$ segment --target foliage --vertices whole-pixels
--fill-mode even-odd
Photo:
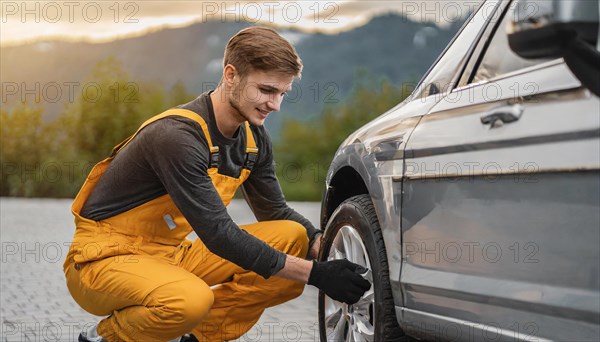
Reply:
[[[38,181],[40,161],[44,159],[47,152],[46,145],[45,126],[42,121],[42,110],[38,108],[32,108],[23,103],[12,112],[0,111],[1,135],[0,155],[2,156],[2,180],[0,187],[1,195],[26,196],[35,194]]]
[[[1,110],[1,135],[2,179],[0,186],[0,196],[47,197],[71,197],[75,196],[85,178],[95,163],[109,155],[113,147],[133,133],[144,120],[173,106],[194,99],[182,83],[178,83],[166,92],[159,84],[133,81],[123,69],[119,61],[112,57],[101,61],[94,67],[88,78],[86,90],[55,120],[51,122],[44,122],[42,115],[44,111],[41,107],[32,108],[26,102],[9,111]]]

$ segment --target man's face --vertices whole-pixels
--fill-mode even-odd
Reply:
[[[255,71],[250,71],[245,77],[239,78],[232,89],[229,99],[229,104],[238,111],[241,116],[255,126],[259,126],[263,124],[270,112],[279,111],[284,96],[291,88],[294,77],[271,72]]]

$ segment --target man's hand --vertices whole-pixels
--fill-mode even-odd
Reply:
[[[350,304],[355,304],[371,286],[370,282],[363,278],[360,274],[366,272],[365,268],[361,266],[344,259],[322,262],[313,261],[313,266],[307,284],[315,286],[323,291],[326,295],[335,300]]]
[[[313,243],[309,250],[308,255],[309,259],[317,259],[320,251],[323,235],[324,234],[320,233],[314,238]]]

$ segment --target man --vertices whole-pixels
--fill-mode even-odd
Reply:
[[[351,304],[356,302],[371,285],[359,273],[365,270],[346,260],[319,262],[306,260],[316,258],[319,252],[321,233],[305,218],[287,206],[274,172],[271,142],[263,124],[270,112],[279,110],[284,95],[291,87],[293,79],[301,75],[302,64],[294,48],[273,30],[259,27],[243,29],[230,40],[225,50],[223,76],[216,90],[201,95],[192,102],[170,110],[145,122],[136,133],[115,148],[111,156],[95,166],[76,198],[72,208],[76,224],[75,237],[64,265],[68,288],[75,301],[89,313],[107,317],[81,333],[79,341],[169,341],[189,332],[200,341],[219,341],[235,339],[247,332],[257,321],[265,308],[282,303],[300,295],[306,283],[316,286],[332,298]],[[226,207],[239,186],[259,222],[238,227],[227,214]],[[185,237],[193,230],[200,237],[193,243]]]

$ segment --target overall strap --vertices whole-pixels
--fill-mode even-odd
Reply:
[[[258,149],[252,132],[249,124],[246,120],[245,124],[246,130],[246,156],[244,166],[245,169],[251,171],[255,164],[258,156]]]
[[[110,156],[113,157],[123,148],[144,128],[148,125],[154,122],[169,116],[173,116],[173,115],[185,117],[194,121],[198,123],[201,127],[206,138],[209,148],[211,152],[211,158],[214,152],[218,155],[219,150],[218,146],[213,146],[206,122],[200,115],[192,111],[184,109],[177,108],[173,108],[166,111],[147,120],[140,126],[136,132],[114,147]]]
[[[148,125],[163,118],[174,115],[188,118],[198,123],[201,127],[207,141],[210,152],[209,168],[218,168],[220,160],[219,151],[219,147],[212,144],[212,141],[206,121],[198,114],[192,111],[186,109],[174,108],[166,111],[147,120],[140,126],[136,132],[114,147],[110,156],[113,157],[122,149],[144,128]],[[244,166],[247,169],[251,171],[257,159],[258,154],[258,150],[253,133],[247,120],[244,124],[246,129],[246,156]]]

